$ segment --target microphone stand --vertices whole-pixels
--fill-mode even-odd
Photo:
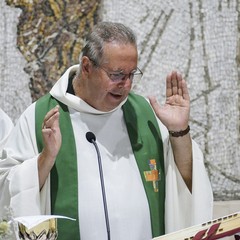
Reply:
[[[95,136],[92,132],[90,136],[90,134],[87,134],[91,132],[88,132],[86,135],[87,140],[93,144],[96,150],[97,154],[99,170],[101,184],[102,194],[104,209],[106,225],[107,233],[107,239],[110,240],[111,240],[110,233],[110,227],[108,215],[107,203],[105,191],[104,179],[103,175],[102,164],[101,157],[98,146],[95,140],[96,140]]]

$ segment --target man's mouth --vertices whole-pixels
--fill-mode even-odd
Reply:
[[[115,98],[121,98],[122,96],[122,94],[120,93],[114,93],[110,92],[110,95],[114,97]]]

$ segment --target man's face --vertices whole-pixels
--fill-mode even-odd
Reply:
[[[117,74],[128,74],[132,72],[137,69],[137,62],[138,56],[136,47],[134,45],[128,44],[106,43],[104,49],[103,60],[99,67],[95,67],[93,63],[89,59],[89,70],[86,76],[84,85],[82,87],[85,89],[81,89],[81,98],[93,107],[101,111],[109,111],[115,108],[127,97],[132,85],[132,81],[129,79],[129,75],[126,75],[122,80],[113,82],[111,79],[112,76],[119,76]],[[83,67],[84,69],[84,62]]]

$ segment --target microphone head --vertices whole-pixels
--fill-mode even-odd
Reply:
[[[86,138],[91,144],[94,140],[95,143],[96,139],[96,135],[95,137],[94,133],[90,132],[87,132],[86,134]]]

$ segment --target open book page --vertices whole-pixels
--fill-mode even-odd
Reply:
[[[157,237],[152,240],[198,240],[205,239],[203,240],[212,239],[220,239],[224,237],[231,236],[235,235],[235,234],[240,233],[240,212],[237,212],[232,214],[216,219],[210,221],[202,224],[197,225],[187,228],[168,234],[158,237]],[[236,236],[236,239],[239,239],[238,237]]]

